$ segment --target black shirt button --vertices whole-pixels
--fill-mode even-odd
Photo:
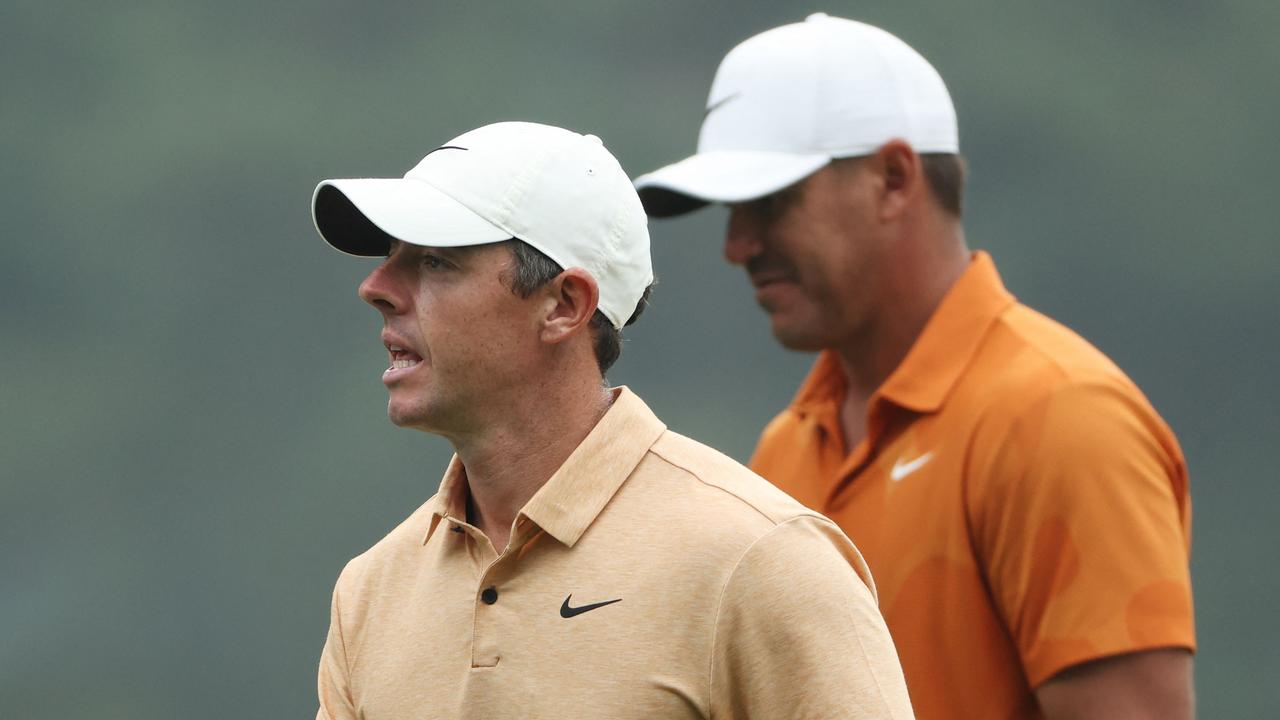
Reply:
[[[481,594],[481,599],[485,604],[492,605],[496,603],[498,598],[498,594],[496,588],[491,586],[483,590]]]

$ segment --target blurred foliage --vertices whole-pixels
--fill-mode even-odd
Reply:
[[[308,216],[309,192],[322,177],[399,175],[439,142],[489,121],[527,118],[600,134],[634,175],[690,152],[711,76],[722,54],[740,40],[813,9],[774,2],[711,3],[571,1],[553,3],[139,2],[115,5],[8,0],[0,9],[0,211],[0,371],[0,716],[16,718],[308,717],[314,710],[314,669],[327,624],[328,596],[338,570],[432,493],[451,451],[441,440],[392,429],[385,420],[377,317],[353,293],[368,265],[329,251],[315,235]],[[1265,460],[1280,430],[1275,363],[1280,350],[1275,178],[1279,4],[1144,0],[1048,2],[835,3],[827,11],[884,25],[921,50],[940,70],[955,96],[972,177],[966,221],[970,244],[992,250],[1013,292],[1088,336],[1132,374],[1179,434],[1193,471],[1199,698],[1203,717],[1260,717],[1280,703],[1277,624],[1261,600],[1280,594],[1273,560],[1280,493]],[[741,275],[718,259],[723,210],[651,225],[660,287],[611,378],[636,388],[670,425],[745,460],[764,422],[787,402],[812,358],[777,349]]]

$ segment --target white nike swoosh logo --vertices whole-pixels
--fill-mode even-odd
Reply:
[[[737,98],[741,95],[741,91],[735,92],[721,98],[707,107],[704,112],[704,120],[713,112],[725,104]]]
[[[900,459],[896,461],[890,472],[890,478],[894,481],[899,481],[911,474],[929,462],[933,455],[931,451],[908,462],[904,462]]]

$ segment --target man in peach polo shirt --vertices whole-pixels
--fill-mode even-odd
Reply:
[[[724,255],[746,269],[777,340],[790,349],[822,353],[790,406],[767,425],[751,466],[805,504],[833,518],[864,552],[879,587],[883,611],[899,650],[915,710],[920,718],[1187,718],[1193,714],[1192,659],[1195,646],[1189,573],[1190,507],[1185,464],[1175,438],[1138,389],[1112,362],[1070,330],[1016,302],[1004,288],[989,255],[968,250],[960,219],[964,173],[954,109],[941,77],[925,59],[895,36],[867,24],[820,15],[752,37],[727,54],[713,81],[695,155],[635,180],[650,216],[674,216],[713,202],[730,207]]]
[[[330,627],[317,676],[321,720],[400,718],[911,718],[903,676],[861,555],[835,525],[723,455],[669,431],[633,392],[605,385],[604,373],[620,353],[620,331],[641,313],[653,279],[645,214],[627,176],[598,138],[533,123],[497,123],[460,135],[429,154],[403,178],[326,180],[315,189],[312,215],[323,238],[344,253],[384,258],[360,286],[360,296],[381,314],[390,367],[383,374],[394,424],[445,436],[457,450],[437,493],[385,538],[346,565],[334,589]]]

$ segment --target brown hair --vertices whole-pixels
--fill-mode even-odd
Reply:
[[[540,251],[521,240],[514,238],[507,242],[511,249],[514,262],[512,266],[509,281],[512,291],[523,297],[529,297],[533,292],[559,275],[564,270],[561,266]],[[590,322],[596,360],[602,377],[621,355],[622,338],[621,330],[614,327],[612,322],[597,308]],[[652,282],[644,291],[633,313],[623,326],[628,326],[635,322],[646,308],[653,286]]]
[[[948,153],[926,153],[920,155],[923,170],[932,195],[942,208],[955,217],[961,217],[964,185],[966,174],[966,165],[961,155]]]
[[[922,153],[917,156],[921,159],[922,170],[931,195],[941,208],[958,219],[961,215],[964,185],[966,174],[966,163],[961,155],[949,153]],[[869,155],[858,155],[833,159],[832,164],[844,164],[851,168],[868,159]]]

